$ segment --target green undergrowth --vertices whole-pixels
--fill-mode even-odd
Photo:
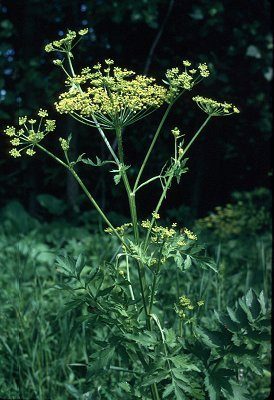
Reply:
[[[118,264],[116,271],[113,265],[113,251],[117,246],[116,239],[104,233],[100,223],[91,217],[68,222],[61,216],[54,216],[51,223],[31,217],[18,202],[11,202],[1,212],[0,243],[0,263],[1,267],[0,290],[1,311],[0,318],[1,331],[0,336],[0,397],[6,399],[114,399],[146,399],[146,388],[156,381],[165,399],[184,398],[183,393],[191,392],[194,399],[244,399],[264,400],[268,397],[270,377],[269,327],[270,269],[270,231],[265,225],[260,232],[242,233],[227,233],[227,237],[220,236],[218,242],[211,226],[200,230],[200,234],[208,242],[210,256],[214,256],[217,272],[193,267],[181,270],[175,267],[171,261],[163,271],[159,292],[165,293],[164,297],[159,297],[154,307],[164,324],[162,329],[168,354],[156,354],[147,378],[142,387],[137,385],[140,366],[135,359],[136,344],[143,351],[150,352],[157,340],[158,333],[136,332],[132,318],[138,299],[125,309],[122,300],[116,300],[126,289],[126,260]],[[110,307],[113,302],[117,308],[112,311],[124,326],[129,323],[126,347],[117,332],[104,327],[104,317],[111,323],[109,314],[104,315],[104,308]],[[97,310],[81,285],[87,284],[103,310]],[[177,322],[176,314],[183,316],[180,337],[174,334]],[[116,283],[115,291],[109,286],[108,275],[113,276]],[[163,365],[167,362],[170,366],[170,377]],[[124,365],[129,358],[133,363]]]

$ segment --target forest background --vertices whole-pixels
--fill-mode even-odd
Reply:
[[[93,64],[106,58],[112,58],[120,65],[158,78],[160,82],[166,69],[186,59],[209,63],[212,75],[202,89],[208,97],[217,93],[220,100],[225,99],[237,105],[241,111],[240,118],[223,119],[216,118],[194,149],[189,163],[190,173],[185,177],[184,184],[177,186],[170,195],[167,208],[174,209],[181,207],[181,212],[190,214],[194,218],[203,216],[210,210],[229,201],[232,192],[250,190],[259,187],[270,187],[270,146],[271,124],[270,84],[272,77],[272,46],[270,5],[269,1],[216,1],[198,0],[190,2],[172,0],[106,1],[99,0],[85,1],[62,1],[16,0],[2,2],[0,9],[1,21],[0,68],[2,72],[0,82],[0,115],[1,127],[14,122],[18,115],[30,114],[40,107],[48,108],[52,116],[56,114],[53,104],[62,88],[63,78],[61,72],[52,66],[50,56],[43,51],[45,44],[57,36],[61,37],[67,29],[89,28],[89,34],[82,43],[80,67]],[[9,144],[2,141],[0,161],[1,165],[0,207],[13,199],[19,199],[32,216],[42,211],[36,196],[47,193],[69,202],[75,211],[85,208],[76,183],[52,162],[40,159],[31,160],[27,157],[14,161],[8,156]],[[189,96],[185,102],[181,102],[171,116],[153,156],[153,172],[157,171],[167,157],[172,140],[168,133],[173,126],[180,126],[186,135],[199,124]],[[93,154],[104,157],[103,145],[97,138],[94,130],[81,126],[64,115],[60,121],[60,134],[74,133],[74,147],[76,153],[81,153],[81,147],[91,149]],[[128,158],[140,163],[140,149],[147,146],[152,132],[159,117],[157,113],[144,122],[128,128],[126,139],[130,153]],[[116,197],[116,191],[110,193],[107,174],[104,169],[100,169],[95,177],[86,176],[87,181],[102,205],[107,211],[115,200],[115,212],[122,214],[126,213],[123,200]],[[157,190],[144,203],[144,215],[154,206]]]

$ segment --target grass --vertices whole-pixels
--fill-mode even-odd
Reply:
[[[76,225],[71,225],[59,218],[48,224],[30,217],[18,203],[12,203],[2,211],[2,224],[0,232],[0,263],[1,267],[0,290],[1,311],[0,316],[1,331],[0,336],[0,397],[6,399],[53,399],[57,400],[74,399],[108,399],[110,391],[117,389],[117,382],[123,382],[129,373],[118,366],[111,366],[112,374],[107,378],[102,376],[88,383],[86,379],[86,366],[89,361],[88,355],[93,354],[96,348],[96,340],[104,340],[106,333],[103,327],[93,326],[81,321],[81,316],[75,311],[63,312],[67,300],[62,291],[54,287],[61,280],[54,267],[55,255],[65,251],[76,256],[82,252],[88,255],[89,263],[98,263],[104,258],[111,259],[113,244],[110,237],[102,234],[100,226],[95,223]],[[163,320],[172,324],[172,306],[181,294],[185,294],[195,299],[205,299],[205,305],[200,314],[200,318],[209,321],[212,309],[221,310],[231,304],[251,286],[259,292],[263,288],[270,298],[270,233],[248,237],[241,237],[217,243],[209,243],[209,251],[215,258],[220,273],[192,269],[184,273],[183,279],[177,269],[164,270],[164,280],[166,296],[160,299],[159,309],[163,310]],[[267,345],[264,357],[265,371],[261,380],[251,381],[250,386],[255,399],[264,400],[269,390],[269,360]],[[117,393],[117,399],[123,398]]]

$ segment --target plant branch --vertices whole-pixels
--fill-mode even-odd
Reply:
[[[80,186],[99,214],[106,223],[113,231],[113,232],[121,242],[127,249],[129,252],[130,250],[127,245],[124,241],[120,234],[119,234],[115,228],[108,219],[107,217],[96,201],[91,194],[81,179],[72,167],[64,162],[59,158],[49,151],[44,147],[39,144],[35,145],[64,167],[69,170],[76,180]]]
[[[182,158],[184,156],[191,146],[208,122],[212,116],[208,116],[204,122],[201,126],[197,131],[189,143],[184,150],[179,156],[178,160],[179,162]],[[173,175],[171,174],[167,180],[157,205],[155,209],[155,213],[158,213],[162,204],[162,203],[166,196],[166,194],[171,184],[173,179]],[[150,222],[150,226],[147,232],[144,248],[146,249],[152,228],[156,220],[153,216]]]
[[[159,135],[161,131],[163,125],[174,103],[173,102],[168,105],[168,106],[159,124],[152,141],[150,146],[145,157],[138,174],[134,185],[133,191],[136,191],[136,187],[137,188],[141,177],[148,160],[156,142]]]

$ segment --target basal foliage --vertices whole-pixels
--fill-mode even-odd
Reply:
[[[59,137],[62,156],[51,152],[41,143],[45,136],[56,129],[55,121],[48,118],[46,110],[38,110],[38,119],[31,119],[25,116],[19,118],[19,128],[8,126],[5,131],[13,147],[10,152],[12,156],[19,157],[25,153],[31,157],[38,150],[48,155],[72,174],[106,225],[106,232],[112,236],[116,244],[116,250],[111,258],[92,264],[81,254],[76,258],[61,255],[57,259],[57,271],[63,276],[57,286],[68,294],[65,311],[75,310],[79,313],[78,324],[85,323],[102,327],[102,336],[97,332],[90,338],[96,345],[96,351],[92,353],[84,366],[87,370],[86,380],[89,384],[92,398],[166,399],[230,399],[247,399],[248,392],[239,376],[239,369],[244,368],[247,373],[262,374],[257,358],[264,340],[268,340],[267,310],[263,293],[257,294],[251,290],[223,315],[218,313],[205,322],[199,317],[205,301],[201,298],[192,299],[184,293],[177,293],[177,302],[169,305],[169,313],[173,315],[173,324],[165,316],[166,310],[159,307],[159,300],[164,293],[159,291],[164,271],[174,267],[183,279],[185,272],[191,269],[211,270],[216,272],[216,265],[206,254],[205,248],[198,242],[196,234],[175,222],[167,226],[161,222],[160,210],[174,179],[179,183],[183,174],[187,172],[187,152],[211,118],[240,113],[235,105],[198,96],[192,98],[207,115],[205,121],[187,142],[179,128],[175,127],[170,132],[175,144],[173,153],[158,175],[142,181],[143,173],[156,142],[170,111],[181,96],[210,75],[207,64],[200,64],[195,68],[189,60],[182,61],[182,68],[172,68],[167,71],[162,85],[155,83],[154,78],[137,75],[132,71],[114,66],[112,59],[75,73],[72,50],[87,30],[69,31],[65,37],[46,46],[46,52],[57,52],[58,58],[54,62],[66,75],[66,89],[55,104],[57,112],[68,114],[81,123],[96,128],[110,154],[110,159],[95,161],[83,154],[72,160],[70,154],[70,137]],[[124,187],[128,199],[131,221],[119,227],[113,225],[79,175],[75,168],[76,164],[93,168],[109,165],[114,176],[114,183]],[[123,142],[124,128],[147,116],[161,107],[165,107],[165,111],[137,174],[134,178],[128,173],[131,167],[125,162],[126,152]],[[159,182],[161,190],[160,197],[149,218],[143,221],[138,218],[139,205],[136,200],[138,191]],[[104,130],[114,131],[118,146],[117,152],[110,142],[109,136]],[[112,388],[112,371],[124,374],[118,384]],[[92,385],[94,381],[102,383],[97,391]]]

